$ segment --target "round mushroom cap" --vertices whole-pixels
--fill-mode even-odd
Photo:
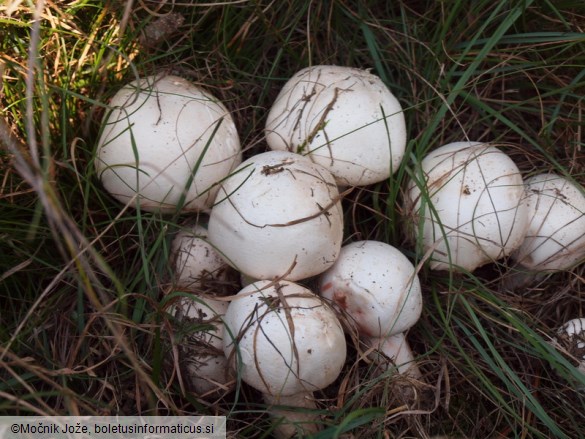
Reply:
[[[193,225],[180,230],[171,243],[171,258],[174,262],[175,281],[178,288],[182,288],[202,290],[213,290],[217,292],[227,280],[228,272],[231,268],[208,241],[206,228],[200,225]]]
[[[429,153],[421,163],[424,178],[421,183],[410,179],[406,195],[407,212],[413,217],[415,236],[422,230],[422,236],[418,236],[423,242],[425,251],[432,251],[431,269],[442,270],[471,270],[508,255],[521,245],[529,221],[522,178],[517,167],[510,157],[496,147],[476,142],[455,142],[443,146]]]
[[[321,295],[349,314],[356,324],[362,336],[373,337],[385,337],[403,332],[415,324],[422,313],[422,296],[420,283],[414,267],[408,259],[397,249],[388,244],[377,241],[358,241],[342,247],[339,258],[331,268],[321,275],[319,282],[319,290]]]
[[[266,394],[286,396],[325,388],[337,378],[344,364],[346,356],[346,343],[342,328],[333,310],[319,297],[303,286],[287,281],[258,281],[244,288],[230,304],[225,316],[226,334],[224,338],[224,351],[227,358],[236,364],[236,370],[245,382]]]
[[[168,310],[180,323],[185,335],[179,346],[180,356],[179,362],[183,370],[189,386],[192,390],[201,395],[210,392],[230,389],[227,385],[232,379],[226,358],[223,352],[224,324],[222,320],[228,308],[228,302],[219,300],[206,296],[200,296],[195,299],[183,297]],[[201,329],[203,325],[207,329]]]
[[[585,256],[585,193],[568,179],[552,173],[544,173],[529,178],[525,180],[527,191],[527,204],[529,211],[529,223],[526,235],[521,245],[512,256],[521,265],[529,269],[541,271],[550,270],[565,270],[580,262]]]
[[[404,156],[407,136],[404,115],[400,104],[381,79],[365,70],[340,66],[320,65],[305,68],[294,74],[284,86],[271,108],[267,118],[265,133],[268,146],[274,150],[286,150],[302,154],[308,154],[313,161],[327,168],[335,177],[338,184],[344,186],[367,185],[387,179],[397,170]]]
[[[222,256],[237,270],[254,279],[272,279],[282,277],[289,280],[305,279],[323,272],[333,264],[338,255],[343,236],[343,216],[339,194],[334,179],[327,170],[300,155],[282,151],[269,151],[252,157],[244,162],[223,182],[214,207],[211,212],[208,228],[208,234],[210,241]]]
[[[183,210],[205,210],[211,206],[217,192],[217,183],[231,172],[241,161],[241,148],[234,121],[225,106],[210,94],[184,79],[174,76],[155,77],[150,76],[129,83],[116,93],[110,103],[111,110],[106,113],[97,146],[95,165],[99,177],[106,190],[122,203],[130,203],[148,211],[174,212],[183,201]]]

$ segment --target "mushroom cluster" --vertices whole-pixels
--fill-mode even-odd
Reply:
[[[472,271],[481,266],[509,256],[521,267],[536,272],[567,270],[585,259],[585,192],[573,182],[553,173],[540,174],[524,179],[512,159],[496,146],[478,142],[453,142],[431,151],[420,163],[420,173],[413,175],[406,188],[405,201],[407,215],[414,220],[413,235],[420,239],[430,259],[430,268],[435,270]]]
[[[169,309],[175,320],[201,329],[180,348],[180,361],[190,388],[200,397],[227,391],[242,382],[261,392],[275,419],[274,435],[279,438],[310,435],[320,430],[314,392],[334,384],[348,356],[345,330],[356,329],[363,346],[382,373],[397,373],[414,382],[425,378],[407,341],[407,332],[420,318],[424,299],[417,269],[401,251],[385,242],[344,239],[343,187],[388,181],[404,160],[407,137],[403,109],[381,79],[367,71],[339,66],[312,66],[297,72],[284,86],[266,117],[265,137],[270,150],[242,160],[240,144],[232,118],[224,105],[203,89],[175,76],[149,77],[129,83],[113,97],[97,145],[95,165],[104,187],[122,203],[156,212],[195,211],[209,213],[207,230],[191,219],[172,241],[173,286],[182,293]],[[563,270],[581,262],[585,254],[585,198],[582,189],[567,179],[551,174],[538,175],[524,181],[519,169],[505,151],[489,143],[465,141],[447,144],[431,151],[414,169],[405,188],[403,210],[417,242],[423,245],[422,265],[428,257],[431,270],[469,271],[508,256],[519,266],[535,270]],[[230,273],[239,274],[247,283],[233,284]]]

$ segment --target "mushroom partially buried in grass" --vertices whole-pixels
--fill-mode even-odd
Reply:
[[[342,247],[339,258],[333,266],[319,277],[319,290],[321,295],[345,312],[354,321],[360,335],[367,346],[383,354],[390,362],[384,362],[381,357],[377,357],[383,369],[395,365],[400,373],[411,378],[420,379],[421,373],[403,333],[418,321],[422,311],[422,296],[420,283],[414,267],[406,257],[397,249],[385,243],[377,241],[358,241]]]
[[[148,211],[174,212],[179,206],[184,210],[207,210],[211,205],[217,192],[217,183],[227,176],[241,161],[241,148],[234,121],[225,106],[208,92],[184,79],[174,76],[149,76],[131,82],[120,89],[112,98],[109,105],[110,109],[105,115],[96,151],[95,164],[98,176],[107,191],[122,203],[130,203]]]
[[[222,184],[210,216],[208,231],[210,241],[222,256],[237,270],[254,279],[268,279],[283,278],[289,280],[300,280],[319,274],[331,266],[338,256],[343,236],[343,217],[339,192],[333,176],[324,168],[297,154],[281,151],[269,151],[252,157],[241,164]]]
[[[577,368],[585,379],[585,318],[576,318],[568,321],[561,327],[557,331],[559,336],[557,341],[571,356],[577,360]],[[581,389],[585,389],[585,386],[580,386]]]
[[[242,380],[262,393],[272,415],[276,421],[275,434],[278,438],[305,437],[319,430],[318,420],[313,392],[325,388],[335,381],[343,367],[346,356],[346,343],[342,328],[333,310],[318,296],[306,288],[293,282],[264,280],[253,283],[242,289],[230,304],[224,318],[226,329],[223,346],[225,354],[233,366],[237,376]]]
[[[530,219],[525,237],[521,245],[512,255],[519,265],[532,271],[541,272],[545,271],[566,270],[585,259],[585,190],[566,178],[552,173],[543,173],[531,177],[525,180],[527,191],[527,203]]]
[[[192,291],[201,291],[216,294],[226,293],[230,294],[234,291],[228,291],[232,286],[238,275],[233,268],[229,266],[215,249],[208,241],[207,230],[204,226],[197,224],[184,226],[177,234],[171,244],[171,251],[174,267],[175,287]]]
[[[265,129],[267,142],[272,150],[285,150],[309,156],[312,161],[326,167],[334,176],[340,186],[355,186],[372,184],[386,179],[397,170],[404,156],[407,136],[405,120],[401,105],[381,79],[368,71],[350,67],[330,65],[319,65],[304,68],[291,77],[284,86],[272,106],[268,115]]]
[[[175,318],[176,332],[181,338],[177,340],[179,353],[178,361],[189,389],[201,397],[216,397],[232,389],[233,378],[230,374],[223,351],[223,341],[224,331],[223,318],[229,303],[220,297],[237,292],[237,273],[227,265],[207,240],[207,230],[202,225],[192,224],[184,227],[178,232],[171,244],[171,258],[174,268],[174,288],[190,292],[183,295],[168,309]]]
[[[179,365],[183,374],[183,378],[187,380],[187,388],[200,397],[217,397],[232,390],[235,382],[223,351],[224,328],[223,317],[228,307],[228,302],[206,295],[199,294],[195,297],[181,297],[169,308],[169,312],[175,317],[177,325],[174,333],[181,338],[177,340],[179,351]]]
[[[406,210],[409,221],[413,221],[414,234],[421,240],[425,251],[431,253],[430,268],[435,270],[472,271],[483,265],[509,255],[521,245],[528,225],[528,210],[525,202],[525,190],[520,172],[509,156],[499,149],[489,144],[474,142],[453,142],[432,151],[421,161],[420,174],[415,174],[408,184],[406,194]]]

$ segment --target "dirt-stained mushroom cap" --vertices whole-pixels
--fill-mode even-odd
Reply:
[[[224,318],[226,329],[224,340],[225,355],[235,364],[239,374],[245,382],[264,393],[272,395],[290,395],[322,389],[330,384],[338,377],[346,359],[346,343],[342,328],[333,310],[319,297],[303,286],[287,281],[276,282],[273,286],[271,281],[258,281],[244,288],[230,304]]]
[[[337,187],[331,174],[324,168],[297,154],[281,151],[269,151],[252,157],[241,164],[227,180],[223,182],[210,216],[208,234],[210,241],[218,251],[233,267],[254,279],[270,279],[281,277],[290,280],[304,279],[322,273],[333,264],[339,253],[343,236],[343,216]]]
[[[321,275],[319,283],[320,294],[348,313],[355,322],[362,336],[371,337],[385,337],[403,332],[415,324],[422,313],[422,297],[420,284],[413,265],[399,250],[385,243],[376,241],[358,241],[342,247],[340,255],[334,266]]]
[[[397,170],[404,156],[406,144],[406,125],[401,105],[381,79],[368,71],[344,66],[320,65],[305,68],[294,74],[284,86],[270,110],[265,128],[267,143],[274,150],[286,150],[301,154],[308,154],[313,161],[327,168],[335,177],[338,184],[344,186],[367,185],[384,180]]]

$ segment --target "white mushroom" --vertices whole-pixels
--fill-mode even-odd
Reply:
[[[410,370],[409,375],[416,378],[420,377],[420,372],[413,362],[413,357],[405,339],[403,333],[417,322],[422,312],[422,296],[420,284],[413,265],[399,250],[385,243],[376,241],[358,241],[342,247],[339,258],[331,268],[321,275],[319,282],[320,294],[346,312],[353,320],[366,344],[381,351],[398,366],[399,371]]]
[[[152,211],[173,212],[181,202],[185,210],[205,210],[211,206],[218,188],[216,184],[228,175],[241,161],[241,149],[235,125],[227,109],[209,93],[182,78],[174,76],[155,77],[151,76],[129,83],[116,93],[110,103],[111,111],[106,113],[97,147],[95,164],[98,175],[104,186],[115,198],[124,203],[138,204],[143,210]]]
[[[198,224],[183,228],[177,234],[171,244],[171,259],[174,263],[175,282],[177,288],[185,288],[191,290],[201,290],[217,294],[224,290],[228,283],[229,274],[232,269],[208,241],[206,228]]]
[[[583,190],[564,177],[550,173],[544,173],[529,178],[525,181],[528,195],[527,202],[530,219],[526,235],[522,244],[512,256],[522,267],[541,272],[547,270],[565,270],[582,261],[585,256],[585,194]]]
[[[227,330],[224,345],[225,356],[233,363],[238,376],[244,381],[264,394],[267,403],[273,405],[292,405],[305,410],[296,411],[273,408],[272,414],[286,417],[276,429],[277,437],[290,437],[299,428],[301,438],[317,431],[316,417],[310,410],[316,408],[312,392],[326,387],[334,382],[343,367],[346,356],[346,345],[343,330],[332,309],[319,297],[306,288],[288,281],[273,282],[264,280],[254,283],[244,288],[230,304],[224,318]]]
[[[230,391],[233,387],[235,382],[223,351],[224,328],[223,317],[228,307],[228,302],[204,295],[199,295],[194,299],[182,297],[168,310],[176,319],[180,326],[178,332],[183,338],[179,343],[179,363],[188,382],[189,389],[201,397],[215,396],[219,393]]]
[[[300,155],[282,151],[270,151],[252,157],[240,165],[227,180],[223,182],[209,219],[208,232],[210,241],[228,262],[239,271],[255,279],[270,279],[281,277],[290,280],[304,279],[321,273],[333,264],[339,252],[343,235],[343,216],[337,187],[331,174],[325,169]]]
[[[266,140],[272,150],[286,150],[301,154],[308,154],[313,161],[327,168],[335,177],[338,184],[345,186],[366,185],[384,180],[397,170],[405,152],[406,142],[406,125],[401,105],[380,78],[364,70],[342,66],[320,65],[305,68],[296,73],[284,86],[270,110],[266,125]]]
[[[472,271],[478,267],[508,255],[521,245],[528,222],[528,210],[524,201],[525,193],[521,175],[516,165],[504,152],[488,144],[473,142],[455,142],[443,146],[429,153],[421,162],[422,172],[419,182],[412,178],[408,185],[406,195],[407,210],[414,221],[414,232],[423,243],[425,251],[433,252],[430,267],[437,270],[465,270]]]

